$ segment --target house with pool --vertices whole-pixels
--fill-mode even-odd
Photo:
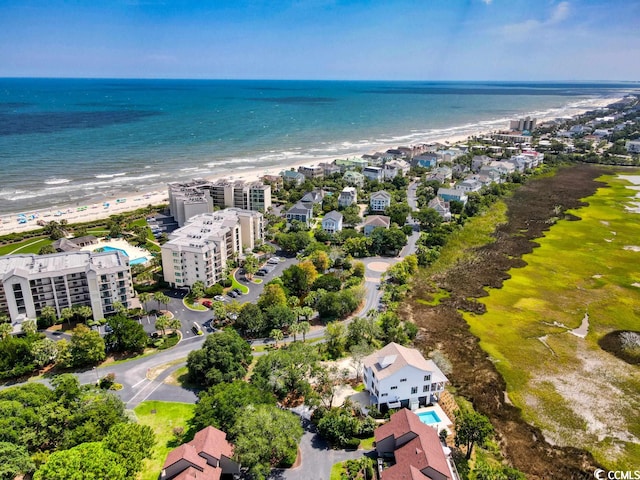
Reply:
[[[437,402],[448,380],[435,363],[431,360],[426,360],[418,350],[405,347],[393,342],[368,356],[363,361],[364,370],[363,377],[366,391],[370,394],[370,403],[376,405],[378,409],[386,410],[392,408],[396,409],[404,407],[414,410]]]

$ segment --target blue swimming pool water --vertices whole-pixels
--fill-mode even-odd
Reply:
[[[418,414],[419,417],[422,423],[429,425],[441,422],[441,420],[435,411],[426,411],[428,412],[423,412]]]
[[[128,255],[126,251],[122,249],[117,248],[108,246],[102,247],[102,249],[106,252],[114,251],[118,251],[122,253],[127,257],[128,257]],[[130,260],[130,265],[142,264],[143,263],[147,262],[147,257],[141,257],[134,259]]]

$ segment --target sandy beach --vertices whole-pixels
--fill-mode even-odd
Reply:
[[[41,209],[37,211],[25,211],[2,215],[0,219],[0,236],[16,232],[23,232],[43,228],[36,223],[40,220],[47,222],[65,220],[70,224],[89,222],[106,218],[112,215],[138,209],[150,205],[160,205],[168,202],[168,194],[166,189],[162,190],[157,189],[147,192],[123,193],[118,196],[108,197],[101,202],[77,206],[57,206],[50,209]],[[284,169],[297,168],[304,165],[316,165],[320,163],[331,163],[337,158],[360,157],[364,152],[353,152],[352,154],[300,160],[296,162],[284,160],[282,164],[264,169],[259,168],[243,170],[231,175],[224,174],[204,177],[208,180],[228,179],[233,180],[254,181],[265,175],[277,175]],[[452,145],[463,142],[472,136],[480,136],[490,134],[497,130],[483,130],[479,127],[477,131],[460,135],[443,138],[426,138],[422,141],[413,143],[427,143],[436,142]],[[575,115],[613,103],[620,99],[600,99],[593,102]],[[377,151],[395,147],[399,145],[380,145]],[[539,123],[552,120],[556,117],[538,118]],[[27,223],[20,223],[20,218],[24,218]]]

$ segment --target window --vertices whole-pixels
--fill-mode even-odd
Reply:
[[[423,392],[429,392],[429,385],[424,385],[423,388]]]
[[[384,393],[380,396],[383,397],[385,397],[389,394],[385,393]]]
[[[424,377],[424,381],[426,382],[430,381],[430,373],[429,375],[425,375]]]
[[[391,385],[390,390],[397,390],[398,387],[396,386],[392,386]]]
[[[411,394],[417,394],[418,388],[419,387],[412,387],[411,390]]]
[[[401,379],[400,378],[400,382],[405,382],[408,380],[405,378]]]

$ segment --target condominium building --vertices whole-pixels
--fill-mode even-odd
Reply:
[[[189,219],[184,226],[171,233],[168,242],[163,245],[161,250],[164,278],[172,287],[189,287],[199,280],[208,287],[221,280],[229,259],[241,257],[245,249],[252,249],[264,240],[264,216],[259,212],[234,208],[229,208],[219,211],[198,215]]]
[[[90,306],[95,320],[114,312],[114,304],[118,302],[129,308],[134,295],[128,258],[120,251],[102,252],[86,252],[82,251],[44,255],[11,255],[0,257],[0,313],[8,313],[13,323],[19,323],[25,319],[34,319],[38,317],[45,306],[54,307],[59,317],[64,308],[76,306]]]
[[[180,227],[184,226],[188,219],[193,216],[212,212],[217,208],[226,208],[233,207],[241,209],[264,212],[271,207],[271,186],[260,182],[251,182],[220,180],[213,182],[197,179],[187,183],[170,183],[168,187],[169,191],[169,201],[171,214]]]

